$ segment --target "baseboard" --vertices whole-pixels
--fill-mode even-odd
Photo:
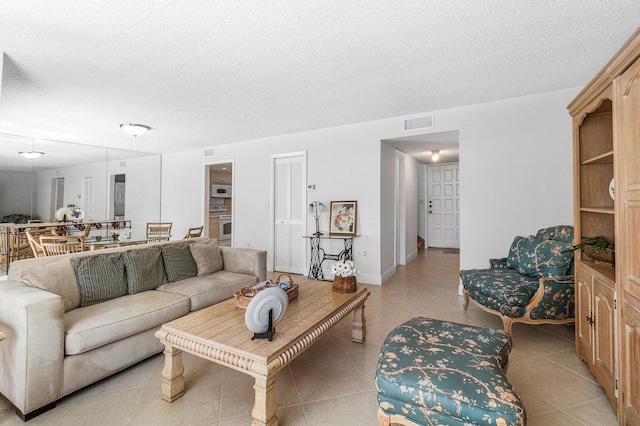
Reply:
[[[405,265],[406,264],[410,263],[412,260],[416,258],[418,254],[418,250],[417,249],[413,251],[408,255],[407,254],[406,261]]]
[[[389,279],[396,273],[396,266],[393,266],[390,268],[382,274],[382,283],[386,282]]]
[[[382,283],[382,279],[380,275],[370,274],[362,274],[362,273],[357,276],[357,281],[360,283],[364,284],[381,285]]]

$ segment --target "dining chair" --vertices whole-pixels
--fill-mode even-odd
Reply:
[[[27,241],[22,239],[20,235],[12,233],[8,228],[0,228],[0,265],[4,266],[6,262],[10,263],[11,261],[16,259],[32,257],[32,251]]]
[[[44,257],[45,255],[42,247],[40,241],[40,236],[53,236],[55,235],[52,229],[33,229],[25,233],[32,252],[33,252],[34,257]]]
[[[150,242],[155,242],[168,241],[171,236],[172,222],[148,222],[146,226],[146,239]]]
[[[200,237],[202,234],[204,226],[199,226],[201,227],[189,228],[186,234],[183,238],[183,239],[194,238]]]
[[[65,254],[82,252],[85,248],[84,236],[40,236],[40,243],[43,250],[44,256],[52,256]]]

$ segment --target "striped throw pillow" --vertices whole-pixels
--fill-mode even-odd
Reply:
[[[162,259],[162,253],[159,247],[148,247],[141,249],[135,249],[126,251],[123,255],[126,271],[128,290],[128,294],[134,294],[145,291],[154,289],[167,282],[166,276]]]
[[[185,243],[176,243],[178,244],[162,245],[162,255],[168,282],[175,282],[196,276],[198,271],[197,266],[190,251],[189,244]]]
[[[121,252],[117,253],[111,253],[99,254],[94,256],[78,257],[75,263],[75,269],[76,277],[80,294],[80,307],[87,306],[95,304],[126,295],[128,291],[124,261]]]

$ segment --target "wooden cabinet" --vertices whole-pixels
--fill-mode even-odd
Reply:
[[[640,310],[636,307],[640,306],[640,301],[635,301],[632,303],[625,299],[626,306],[623,306],[624,313],[620,327],[621,352],[620,361],[621,387],[620,385],[621,393],[619,415],[620,423],[624,425],[640,425],[640,417],[638,414],[640,411],[640,383],[639,379],[640,359]]]
[[[576,350],[578,355],[587,362],[596,379],[604,388],[616,408],[621,425],[640,425],[640,31],[638,31],[580,93],[568,107],[573,120],[574,166],[574,225],[577,242],[586,237],[604,236],[616,242],[615,267],[607,268],[596,264],[581,253],[576,252]],[[609,196],[609,184],[613,178],[615,184],[614,197]]]
[[[598,270],[609,272],[603,267],[596,266],[586,267],[583,262],[577,266],[576,275],[576,292],[577,296],[576,313],[576,349],[578,356],[587,362],[592,373],[603,387],[615,410],[617,409],[617,402],[615,385],[616,381],[615,326],[615,283],[607,277],[608,273],[602,274]]]
[[[209,238],[214,238],[218,239],[219,237],[219,216],[217,215],[210,215],[209,218]]]
[[[617,160],[615,164],[616,182],[615,202],[616,206],[616,252],[616,278],[620,300],[620,342],[619,349],[621,356],[620,369],[621,383],[620,414],[621,423],[627,425],[640,425],[640,333],[638,329],[640,322],[640,142],[640,58],[640,35],[636,34],[636,38],[630,48],[635,56],[634,61],[614,82],[615,91],[616,133],[614,148]]]

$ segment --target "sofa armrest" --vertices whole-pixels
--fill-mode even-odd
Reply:
[[[490,265],[489,269],[493,270],[500,269],[508,269],[507,266],[507,258],[505,257],[506,258],[494,259],[489,259],[489,263]]]
[[[64,306],[62,298],[55,294],[14,281],[0,281],[0,328],[6,335],[6,339],[0,342],[0,392],[8,399],[25,415],[57,400],[62,396],[63,382],[64,336]]]
[[[223,268],[225,271],[245,274],[256,276],[259,282],[267,280],[266,265],[267,252],[263,250],[259,250],[246,248],[242,248],[220,247],[220,251],[223,259]]]
[[[531,301],[536,303],[532,308],[530,315],[531,319],[537,319],[541,318],[557,320],[567,320],[575,317],[575,304],[574,281],[573,276],[553,277],[541,277],[539,280],[539,288],[536,295]]]

